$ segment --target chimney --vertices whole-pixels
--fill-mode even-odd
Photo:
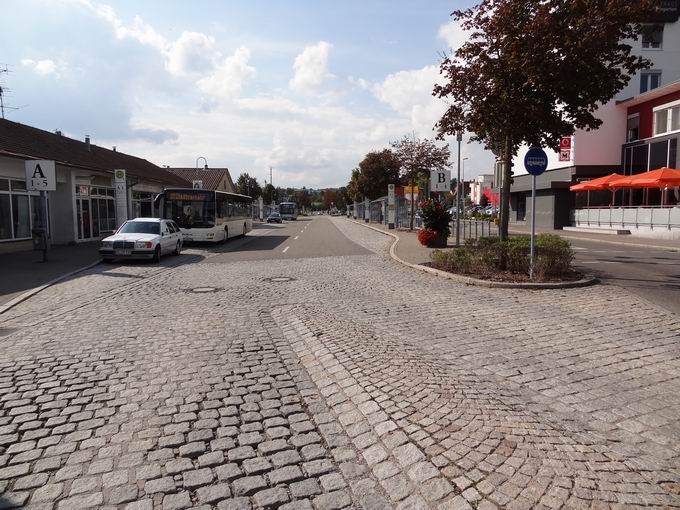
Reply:
[[[117,151],[117,147],[115,146],[112,147],[113,152],[116,152]]]
[[[87,148],[88,151],[90,151],[90,136],[88,135],[85,136],[85,141]]]
[[[62,131],[58,129],[56,129],[55,132],[56,135],[62,136]]]

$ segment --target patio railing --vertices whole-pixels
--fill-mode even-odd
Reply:
[[[664,228],[669,229],[680,228],[680,207],[655,206],[637,207],[621,206],[617,207],[607,207],[576,209],[572,213],[572,224],[576,226],[591,226],[617,228]]]

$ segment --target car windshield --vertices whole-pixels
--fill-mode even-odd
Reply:
[[[125,223],[120,229],[117,233],[132,234],[160,234],[160,224],[155,222],[143,221],[131,221]]]

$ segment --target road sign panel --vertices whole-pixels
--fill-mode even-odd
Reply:
[[[546,170],[548,163],[547,155],[544,150],[538,147],[532,147],[526,154],[524,160],[525,168],[529,174],[536,176],[541,175]]]
[[[567,162],[571,160],[571,151],[568,149],[560,149],[559,157],[559,161],[562,162]]]
[[[571,136],[562,136],[560,140],[560,149],[571,149],[572,140]]]
[[[436,170],[431,172],[430,180],[431,186],[431,191],[436,192],[445,192],[450,191],[450,171],[444,170]]]
[[[25,163],[25,170],[27,190],[32,191],[56,191],[56,179],[55,162],[52,160],[27,160]]]

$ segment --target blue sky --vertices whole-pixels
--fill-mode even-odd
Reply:
[[[4,0],[3,5],[3,29],[0,33],[0,63],[8,64],[13,73],[3,77],[3,84],[11,89],[9,103],[23,108],[9,113],[7,118],[49,130],[60,129],[67,135],[82,139],[88,133],[95,143],[149,159],[159,165],[194,166],[197,156],[205,156],[212,167],[228,166],[235,177],[244,170],[264,181],[270,166],[274,167],[274,185],[319,187],[345,185],[352,170],[367,151],[387,147],[390,141],[412,132],[431,138],[433,125],[445,106],[430,95],[437,76],[439,55],[464,41],[464,34],[449,19],[450,12],[465,5],[441,1],[344,1],[340,2],[300,1],[195,1]],[[464,146],[468,176],[491,171],[491,157],[477,145]]]

